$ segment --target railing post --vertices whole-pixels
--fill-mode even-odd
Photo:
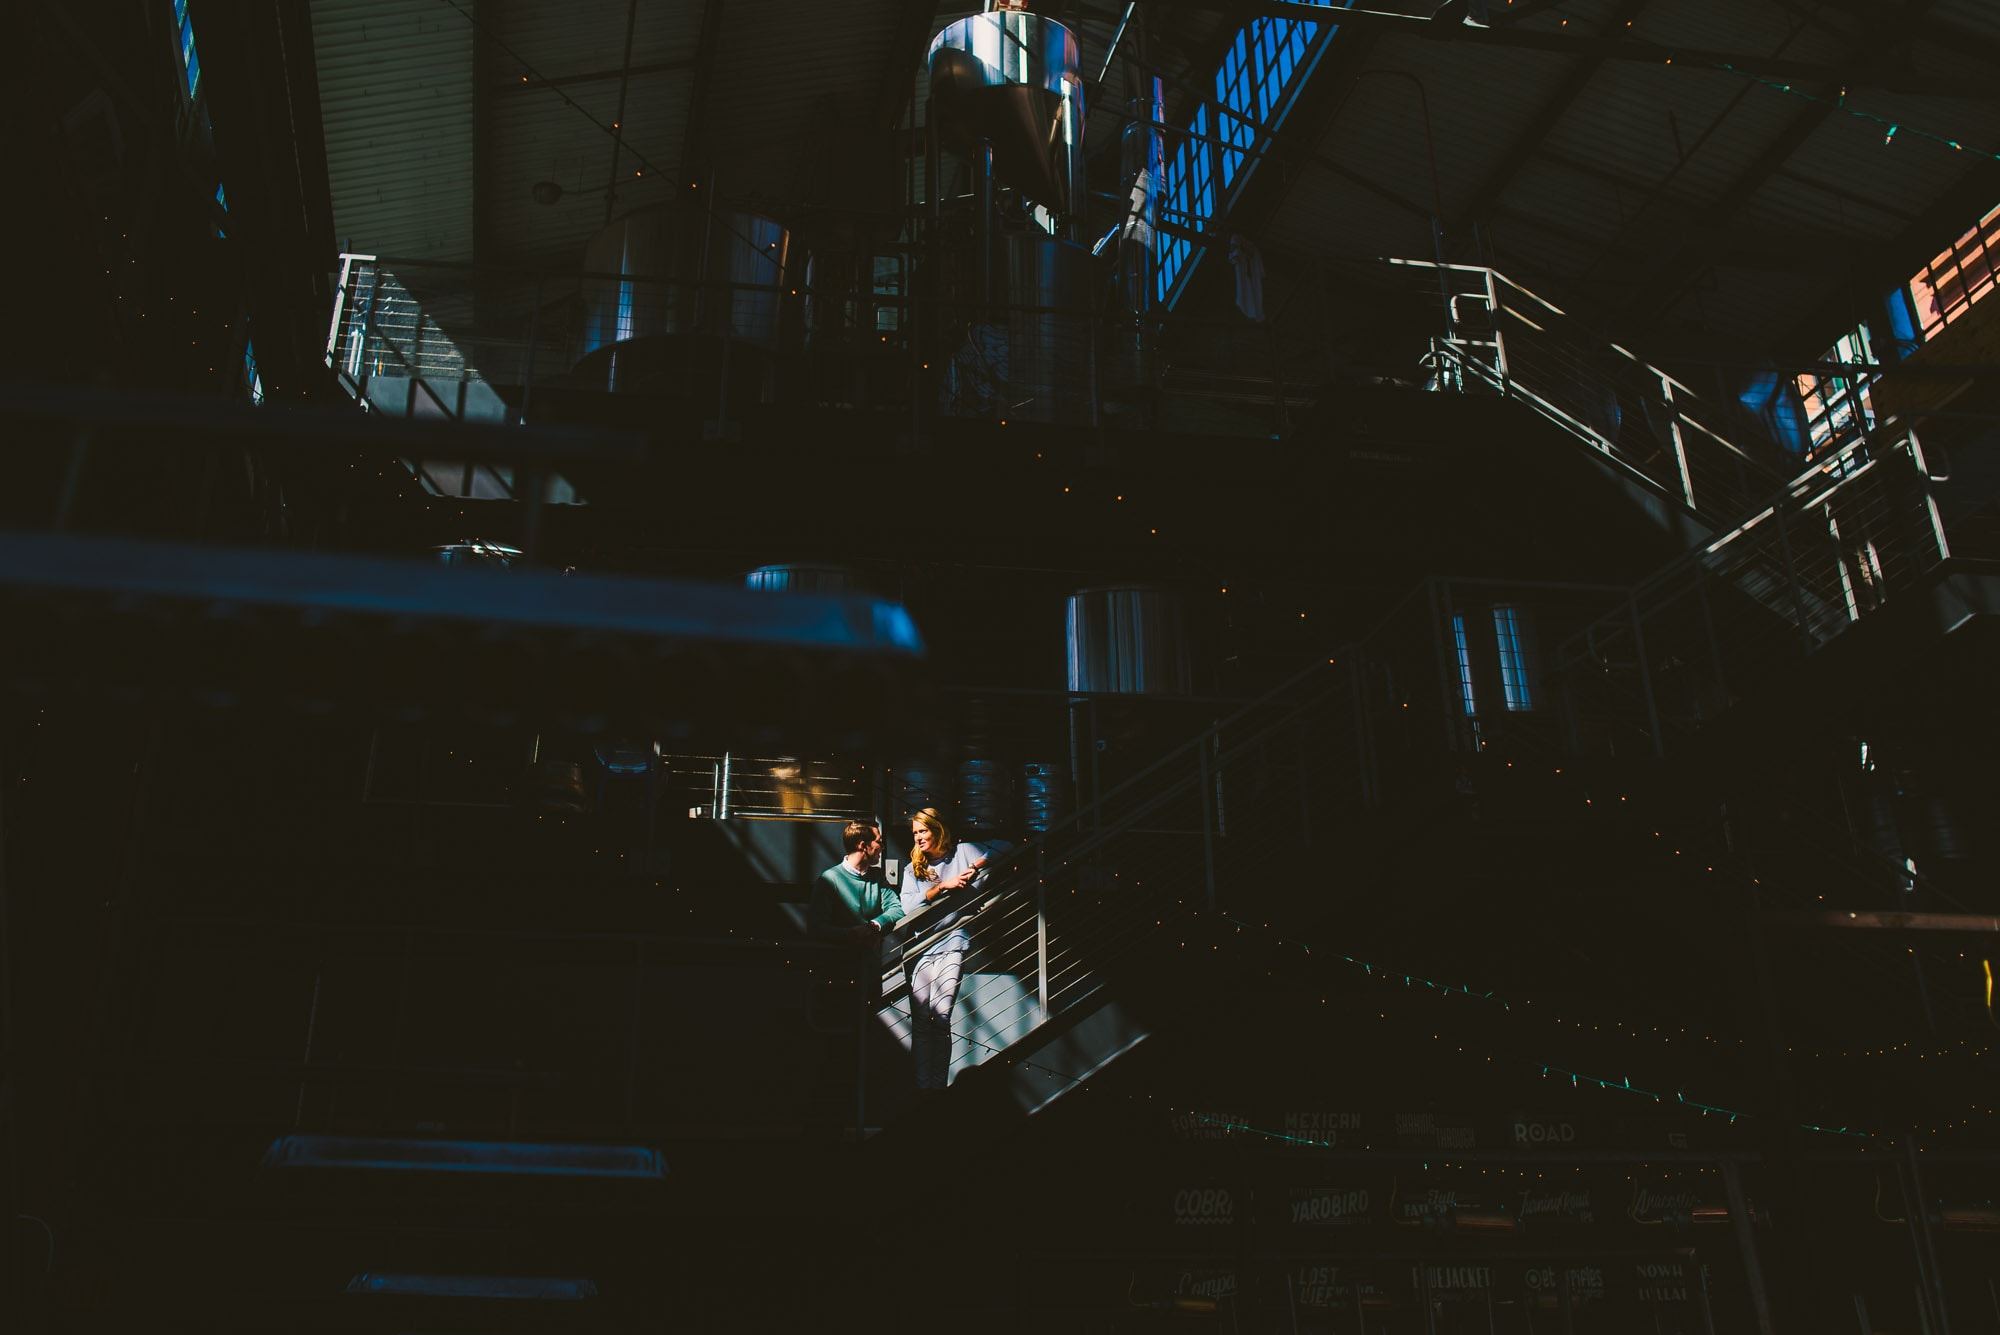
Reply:
[[[1658,758],[1665,759],[1664,739],[1661,730],[1658,711],[1636,598],[1628,594],[1627,600],[1636,657],[1638,662],[1649,724]]]
[[[1674,401],[1671,377],[1656,371],[1669,415],[1668,418],[1673,447],[1684,498],[1690,510],[1698,510],[1681,425],[1680,413]]]
[[[334,295],[333,307],[326,344],[326,363],[330,369],[335,368],[335,357],[354,257],[344,252],[341,256],[341,268]]]
[[[1050,994],[1048,960],[1048,935],[1046,911],[1047,888],[1046,879],[1046,847],[1038,847],[1036,855],[1037,891],[1036,929],[1037,933],[1036,958],[1037,962],[1036,975],[1037,997],[1042,1014],[1046,1018],[1050,1012]]]
[[[1914,430],[1909,430],[1906,437],[1912,460],[1920,477],[1924,503],[1930,521],[1940,560],[1950,560],[1950,550],[1935,498],[1931,475],[1918,437]]]
[[[1861,615],[1846,552],[1831,501],[1824,507],[1828,532],[1834,543],[1835,556],[1845,607],[1850,623],[1858,621]]]
[[[1501,329],[1501,304],[1499,295],[1497,275],[1491,267],[1487,267],[1484,272],[1487,300],[1494,333],[1496,368],[1500,377],[1500,387],[1503,398],[1510,394],[1511,373],[1506,350],[1505,339]]]
[[[1790,498],[1789,493],[1774,506],[1773,514],[1780,543],[1781,555],[1804,650],[1810,655],[1814,647],[1813,637],[1803,598],[1803,593],[1798,580],[1785,520],[1785,504]]]
[[[368,271],[368,297],[366,303],[361,305],[359,313],[362,326],[356,365],[356,397],[366,404],[368,400],[367,388],[370,378],[368,355],[368,345],[371,329],[378,330],[374,310],[379,292],[379,267],[371,266]]]

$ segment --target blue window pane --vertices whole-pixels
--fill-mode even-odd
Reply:
[[[1259,126],[1278,127],[1295,98],[1314,54],[1314,43],[1337,32],[1337,25],[1259,17],[1237,31],[1214,76],[1215,111],[1200,105],[1189,125],[1191,137],[1167,164],[1159,202],[1163,218],[1171,224],[1198,229],[1224,213],[1256,153],[1267,147]],[[1189,242],[1170,240],[1163,234],[1157,243],[1159,299],[1168,305],[1195,252]],[[1309,0],[1330,8],[1349,7],[1353,0]]]
[[[1535,706],[1532,683],[1533,665],[1522,629],[1522,615],[1514,605],[1500,604],[1492,608],[1505,706],[1508,710],[1519,711],[1532,710]]]
[[[199,85],[200,66],[195,47],[191,24],[187,11],[186,0],[174,0],[174,13],[186,87],[190,97],[194,96]]]
[[[1471,658],[1463,614],[1453,614],[1453,627],[1460,681],[1463,710],[1466,715],[1471,716],[1477,713]]]

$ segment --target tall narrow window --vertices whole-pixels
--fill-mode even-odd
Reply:
[[[197,94],[200,80],[200,65],[187,8],[187,0],[174,0],[176,32],[187,93],[191,100]]]
[[[633,338],[635,330],[634,309],[634,283],[630,280],[622,280],[619,285],[616,319],[616,337],[620,342]]]
[[[1874,426],[1874,418],[1870,388],[1874,372],[1863,370],[1844,370],[1826,375],[1800,374],[1796,380],[1807,421],[1811,454],[1842,445]],[[1821,360],[1853,366],[1874,366],[1876,362],[1869,326],[1864,323],[1840,338]]]
[[[1535,665],[1529,636],[1524,628],[1525,613],[1512,604],[1494,605],[1493,613],[1502,689],[1506,708],[1512,712],[1535,709]]]
[[[243,382],[250,401],[253,405],[262,405],[266,399],[254,348],[254,341],[246,340],[244,356],[243,375]]]
[[[1455,613],[1453,617],[1453,627],[1459,671],[1462,702],[1465,714],[1472,717],[1477,711],[1471,657],[1464,615]]]
[[[1259,17],[1238,31],[1215,74],[1213,115],[1207,103],[1198,104],[1179,149],[1169,154],[1161,197],[1162,218],[1186,232],[1208,232],[1211,221],[1223,215],[1269,139],[1264,130],[1279,127],[1309,74],[1318,49],[1314,40],[1335,31],[1335,25],[1288,18]],[[1158,298],[1170,306],[1191,266],[1198,257],[1190,241],[1161,228],[1158,238]],[[1350,7],[1354,0],[1306,0],[1332,8]]]

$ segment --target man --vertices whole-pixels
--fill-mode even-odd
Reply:
[[[809,931],[817,938],[870,947],[879,942],[888,928],[905,915],[899,897],[882,882],[877,873],[884,848],[879,828],[871,822],[853,821],[843,827],[844,858],[821,874],[813,888],[807,914]]]

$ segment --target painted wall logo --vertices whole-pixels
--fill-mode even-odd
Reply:
[[[1293,1225],[1340,1225],[1363,1224],[1370,1222],[1371,1193],[1365,1188],[1308,1187],[1292,1189],[1286,1205],[1286,1220]]]
[[[1398,1144],[1404,1148],[1475,1149],[1476,1138],[1472,1126],[1461,1119],[1417,1112],[1398,1112],[1392,1117]]]
[[[1511,1120],[1512,1142],[1516,1148],[1564,1147],[1578,1143],[1578,1130],[1574,1123],[1563,1119],[1516,1112]]]
[[[1704,1203],[1700,1192],[1682,1188],[1650,1189],[1642,1184],[1635,1184],[1634,1196],[1627,1215],[1636,1222],[1647,1223],[1667,1222],[1670,1218],[1675,1222],[1689,1222],[1697,1211],[1703,1209]]]
[[[1531,1267],[1526,1271],[1525,1281],[1528,1288],[1538,1294],[1560,1294],[1566,1289],[1571,1304],[1600,1301],[1606,1296],[1605,1274],[1601,1267],[1587,1266],[1564,1267],[1560,1273],[1555,1266]]]
[[[1412,1267],[1412,1280],[1414,1285],[1427,1288],[1434,1297],[1487,1292],[1492,1286],[1490,1267],[1471,1265],[1432,1265]]]
[[[1296,1141],[1312,1142],[1322,1146],[1342,1145],[1341,1134],[1346,1133],[1349,1141],[1361,1130],[1362,1120],[1360,1113],[1331,1111],[1285,1112],[1283,1122],[1284,1133]]]
[[[1180,1273],[1176,1283],[1175,1294],[1181,1298],[1200,1298],[1218,1302],[1235,1297],[1239,1290],[1236,1272],[1219,1270],[1188,1270]]]
[[[1173,1195],[1172,1210],[1176,1224],[1200,1226],[1234,1224],[1236,1217],[1236,1198],[1229,1189],[1218,1187],[1191,1187],[1177,1190]]]
[[[1244,1114],[1220,1111],[1191,1110],[1171,1117],[1168,1124],[1170,1133],[1175,1139],[1193,1141],[1212,1141],[1228,1139],[1233,1133],[1232,1128],[1250,1125],[1250,1119]]]
[[[1456,1188],[1432,1186],[1405,1194],[1397,1191],[1391,1211],[1396,1219],[1407,1222],[1420,1222],[1445,1215],[1463,1204]]]
[[[1289,1274],[1290,1301],[1300,1308],[1314,1310],[1345,1310],[1350,1307],[1353,1299],[1352,1281],[1343,1280],[1339,1267],[1322,1264],[1300,1265]]]
[[[1688,1298],[1690,1285],[1689,1263],[1675,1258],[1652,1262],[1640,1262],[1635,1265],[1638,1301],[1645,1303],[1685,1302]]]
[[[1589,1189],[1569,1191],[1539,1191],[1533,1188],[1522,1190],[1518,1218],[1520,1222],[1564,1222],[1593,1223],[1594,1217]]]

